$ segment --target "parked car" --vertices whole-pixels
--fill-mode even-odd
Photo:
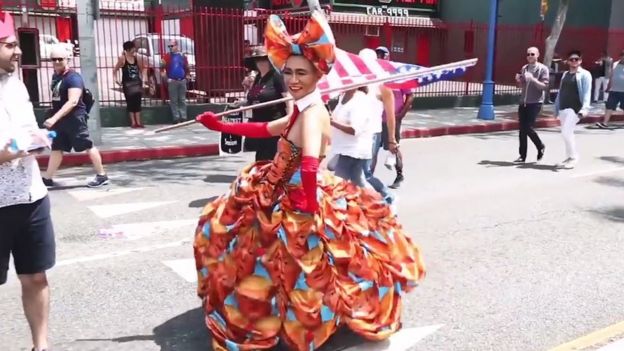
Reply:
[[[196,75],[195,46],[193,40],[187,37],[179,35],[163,35],[155,33],[149,33],[147,34],[139,34],[133,39],[139,58],[146,62],[149,68],[148,73],[148,92],[151,97],[160,97],[162,80],[161,75],[161,61],[164,55],[167,51],[168,44],[170,40],[177,40],[179,44],[181,52],[186,55],[190,71],[189,91],[195,85]]]
[[[41,60],[50,60],[50,56],[52,52],[56,47],[60,47],[67,51],[70,57],[74,57],[74,44],[70,43],[62,42],[56,37],[52,35],[48,34],[40,34],[39,36],[40,56]]]

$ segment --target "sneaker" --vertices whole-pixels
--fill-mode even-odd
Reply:
[[[521,157],[517,158],[519,159],[514,160],[514,163],[525,163],[525,158]]]
[[[542,145],[542,146],[538,151],[537,157],[537,161],[541,161],[544,155],[546,147],[544,146],[546,145]]]
[[[609,126],[607,124],[600,122],[599,122],[595,124],[596,126],[597,127],[603,129],[609,129]]]
[[[48,187],[54,187],[55,185],[52,179],[47,179],[49,178],[42,177],[42,180],[45,186]]]
[[[576,159],[570,158],[568,162],[566,162],[563,166],[564,169],[574,169],[576,166],[578,162],[578,160]]]
[[[90,188],[98,188],[102,186],[110,184],[109,183],[109,179],[107,175],[96,175],[96,177],[90,182],[86,185]]]
[[[573,160],[572,158],[566,158],[565,160],[557,164],[556,167],[561,168],[565,168],[567,164]]]
[[[404,179],[403,175],[398,175],[394,181],[393,184],[390,185],[389,188],[394,189],[398,189],[403,181],[404,181]]]

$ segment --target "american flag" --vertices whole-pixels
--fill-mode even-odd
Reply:
[[[367,81],[378,78],[401,74],[409,72],[415,72],[427,67],[379,59],[374,61],[370,60],[366,60],[355,54],[340,49],[336,49],[336,58],[332,70],[319,82],[318,87],[321,90],[331,89],[358,82]],[[444,80],[448,80],[456,78],[464,74],[470,66],[466,65],[452,70],[445,70],[426,75],[415,79],[401,80],[385,83],[386,86],[392,89],[415,89],[425,85]],[[324,96],[325,101],[335,97],[338,93]]]

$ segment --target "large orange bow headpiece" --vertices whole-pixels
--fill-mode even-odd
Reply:
[[[330,71],[335,59],[335,40],[332,31],[323,14],[318,11],[314,11],[304,30],[300,33],[293,36],[289,35],[283,22],[277,15],[271,15],[268,21],[265,33],[265,44],[269,58],[272,63],[277,69],[282,70],[288,58],[293,55],[302,55],[312,62],[322,73],[326,74]]]

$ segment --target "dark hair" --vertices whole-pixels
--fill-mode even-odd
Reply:
[[[368,88],[367,86],[364,86],[357,88],[357,90],[362,92],[366,94],[368,94]]]
[[[569,57],[573,55],[578,55],[576,56],[582,57],[582,54],[580,50],[575,50],[577,49],[569,51],[567,57]]]
[[[132,41],[127,41],[123,43],[123,49],[124,51],[128,51],[134,48],[135,48],[134,42]]]

